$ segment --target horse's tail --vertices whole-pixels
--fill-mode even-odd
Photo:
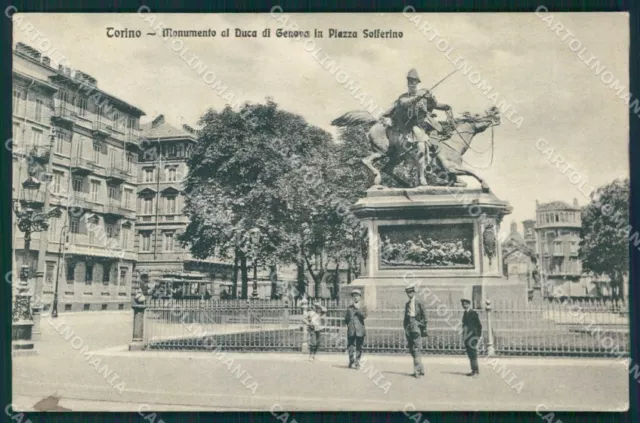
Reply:
[[[362,125],[375,123],[378,119],[366,111],[352,111],[346,113],[339,117],[333,120],[331,123],[332,126],[345,127],[350,127]]]

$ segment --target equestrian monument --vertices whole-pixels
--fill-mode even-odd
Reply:
[[[332,125],[340,127],[363,127],[372,148],[372,154],[362,160],[374,175],[374,183],[367,192],[351,209],[367,228],[368,244],[363,275],[345,289],[350,290],[356,287],[363,290],[365,303],[374,310],[383,304],[406,301],[404,288],[414,284],[417,294],[456,309],[461,298],[472,298],[474,308],[482,308],[487,300],[509,300],[523,303],[527,301],[526,285],[520,281],[508,280],[503,276],[501,252],[498,235],[503,217],[511,212],[511,207],[492,193],[487,182],[465,163],[463,156],[471,147],[474,136],[491,129],[493,149],[493,127],[500,124],[499,112],[495,107],[487,110],[483,115],[464,113],[455,118],[450,105],[439,103],[430,90],[418,89],[420,81],[417,71],[412,69],[407,76],[408,91],[400,96],[393,106],[378,119],[364,111],[349,112],[332,121]],[[416,177],[413,182],[392,172],[401,162],[412,166]],[[446,121],[438,121],[434,110],[445,111]],[[477,187],[468,185],[460,176],[475,178]],[[382,185],[384,173],[395,187]],[[384,160],[386,164],[380,170],[376,165]]]

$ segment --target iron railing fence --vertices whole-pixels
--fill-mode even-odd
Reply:
[[[216,346],[227,350],[248,351],[301,351],[307,335],[303,322],[303,309],[285,300],[232,300],[154,299],[148,301],[144,319],[144,345],[150,349],[204,349]],[[482,353],[487,351],[491,339],[496,353],[504,355],[544,355],[611,356],[628,355],[629,343],[628,309],[626,305],[609,301],[558,301],[522,304],[498,300],[490,310],[476,310],[483,325],[483,336],[479,346]],[[375,310],[370,310],[366,321],[367,333],[364,351],[376,353],[407,353],[407,344],[402,324],[405,304],[388,304],[380,300]],[[426,353],[449,354],[464,354],[461,332],[462,308],[453,310],[423,301],[427,310],[428,336],[423,340]],[[350,300],[323,300],[318,301],[327,309],[322,336],[322,351],[343,352],[347,345],[346,329],[344,316]],[[489,337],[489,318],[493,337]]]

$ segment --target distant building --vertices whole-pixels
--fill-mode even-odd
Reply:
[[[537,274],[536,267],[537,257],[535,252],[535,248],[531,248],[527,243],[527,239],[522,236],[518,231],[517,222],[512,222],[509,234],[502,244],[503,270],[504,275],[509,279],[514,279],[526,282],[529,290],[532,291],[536,283]],[[527,226],[525,223],[525,235]]]
[[[561,201],[557,201],[541,204],[536,200],[536,230],[538,243],[537,248],[537,254],[539,258],[541,275],[546,284],[543,295],[550,295],[552,290],[556,287],[561,288],[563,293],[570,296],[583,296],[588,295],[588,289],[580,281],[582,274],[582,267],[578,255],[580,239],[581,221],[581,210],[575,198],[572,205]]]
[[[154,286],[161,279],[189,279],[220,282],[231,280],[232,264],[214,259],[200,260],[193,257],[188,250],[180,245],[178,238],[184,231],[189,221],[183,211],[184,205],[183,183],[188,171],[186,162],[197,140],[195,131],[186,125],[178,129],[167,122],[162,114],[147,124],[141,125],[141,137],[145,141],[138,157],[138,184],[137,197],[138,205],[136,246],[138,254],[137,273],[141,284]],[[214,290],[211,294],[216,298],[219,294],[219,284],[213,284]],[[194,283],[193,287],[199,286]]]

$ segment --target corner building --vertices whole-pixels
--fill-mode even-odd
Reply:
[[[34,288],[36,296],[42,296],[45,311],[50,308],[57,279],[60,311],[125,309],[130,305],[134,267],[137,257],[134,241],[136,219],[137,159],[139,148],[139,120],[144,111],[100,89],[97,80],[85,73],[64,67],[52,68],[50,59],[23,43],[18,43],[13,53],[13,199],[36,210],[50,209],[57,206],[63,210],[63,217],[50,220],[49,230],[33,234],[29,258],[24,255],[24,234],[13,223],[13,241],[16,267],[28,263],[38,275]],[[37,163],[37,178],[43,183],[34,199],[28,201],[21,184],[27,178],[28,162]]]

